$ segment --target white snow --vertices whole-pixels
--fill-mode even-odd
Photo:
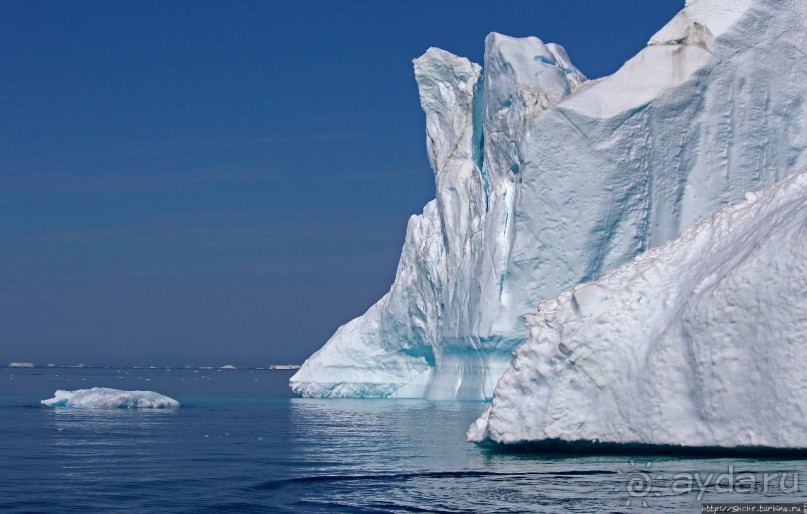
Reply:
[[[515,351],[512,363],[498,383],[490,409],[469,429],[468,438],[475,442],[519,443],[551,440],[723,447],[754,446],[807,448],[807,376],[803,369],[807,350],[807,171],[801,171],[758,194],[747,193],[743,202],[728,206],[709,218],[685,230],[681,236],[609,272],[595,282],[579,285],[555,298],[539,302],[537,313],[529,317],[530,340]]]
[[[735,23],[739,21],[746,12],[757,4],[764,9],[781,8],[786,10],[798,5],[798,2],[779,2],[779,0],[770,0],[762,2],[751,0],[686,0],[685,10],[693,20],[704,26],[708,27],[714,37],[722,35]]]
[[[169,397],[150,391],[129,391],[107,388],[82,389],[71,391],[57,390],[53,398],[41,401],[42,404],[53,407],[63,407],[97,409],[135,408],[153,408],[157,409],[170,408],[176,408],[180,406],[179,402]]]
[[[679,235],[682,229],[751,191],[766,187],[807,164],[807,67],[802,65],[807,54],[807,5],[801,0],[694,0],[650,41],[647,47],[610,77],[587,82],[560,47],[531,38],[518,39],[491,33],[486,40],[484,70],[466,59],[432,48],[415,61],[415,73],[426,118],[427,148],[436,183],[436,199],[410,220],[394,284],[386,295],[361,316],[346,324],[291,378],[292,389],[306,396],[349,396],[490,399],[496,382],[510,361],[511,351],[528,337],[523,320],[539,299],[553,297]]]

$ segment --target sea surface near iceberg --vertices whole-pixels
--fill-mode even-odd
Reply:
[[[0,369],[0,510],[14,512],[158,511],[179,512],[267,511],[282,512],[700,512],[700,502],[803,501],[807,476],[807,459],[753,459],[622,456],[549,456],[490,451],[465,442],[465,431],[487,405],[481,402],[431,402],[423,400],[326,400],[293,398],[287,386],[291,371],[87,368]],[[38,403],[58,389],[76,389],[94,386],[155,391],[178,399],[183,407],[176,410],[80,410],[47,408]]]

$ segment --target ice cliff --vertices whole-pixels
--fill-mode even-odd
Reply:
[[[361,316],[344,325],[291,379],[292,389],[305,396],[408,397],[488,399],[511,358],[512,350],[527,339],[524,315],[534,311],[536,302],[588,281],[643,252],[681,234],[682,229],[750,191],[770,185],[807,163],[807,41],[807,6],[800,0],[693,0],[649,41],[647,46],[612,76],[587,82],[560,46],[491,33],[485,41],[484,68],[434,47],[414,61],[422,108],[426,115],[427,152],[436,180],[436,199],[410,219],[395,281],[388,293]]]
[[[81,389],[73,391],[57,390],[53,398],[41,401],[45,406],[96,409],[141,408],[176,408],[180,406],[179,402],[169,397],[150,391],[127,391],[109,388],[97,388]]]
[[[555,441],[734,447],[750,446],[807,448],[807,377],[802,366],[807,356],[807,171],[801,171],[759,194],[747,193],[743,202],[728,206],[683,232],[681,236],[609,272],[597,281],[576,286],[556,298],[539,302],[537,313],[529,316],[530,340],[515,351],[512,364],[498,383],[490,409],[468,430],[469,440],[514,443]]]

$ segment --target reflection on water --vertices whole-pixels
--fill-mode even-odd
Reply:
[[[346,468],[361,472],[373,469],[388,469],[391,465],[403,469],[426,469],[446,463],[447,459],[456,465],[458,457],[467,465],[485,460],[474,446],[465,443],[465,431],[472,421],[485,407],[484,403],[431,402],[423,400],[340,400],[292,399],[290,404],[293,441],[303,456],[317,456],[321,460],[332,457],[328,462],[342,469]],[[343,450],[345,444],[351,448],[350,460]]]
[[[53,468],[53,479],[60,484],[69,485],[74,496],[91,498],[103,490],[111,503],[125,502],[138,495],[130,488],[128,492],[122,483],[136,484],[138,490],[148,485],[148,478],[128,476],[134,470],[151,468],[159,460],[165,426],[177,412],[169,410],[105,409],[85,409],[55,408],[51,414],[55,433],[51,441],[52,462],[64,464]]]
[[[64,452],[67,456],[72,449],[80,451],[92,448],[92,454],[102,457],[115,457],[117,452],[132,450],[144,451],[156,443],[160,435],[160,428],[168,421],[167,417],[176,415],[176,409],[88,409],[54,408],[51,415],[56,434],[52,441],[54,450]]]
[[[62,376],[15,374],[12,382],[0,372],[0,502],[4,510],[26,512],[108,510],[195,512],[203,511],[347,512],[699,512],[699,493],[702,501],[802,500],[807,476],[807,460],[645,458],[612,456],[549,456],[495,453],[464,442],[465,430],[485,407],[484,403],[433,402],[417,400],[322,400],[289,398],[285,382],[290,373],[247,371],[202,374],[191,371],[136,370],[127,375],[119,371],[79,370],[70,373],[71,383],[88,381],[97,386],[119,379],[132,389],[147,381],[154,390],[179,399],[183,406],[176,410],[90,410],[45,408],[37,403],[67,382]],[[746,488],[726,487],[726,476],[751,475]],[[682,491],[674,482],[675,476],[690,476],[690,491]]]
[[[807,475],[807,463],[803,460],[719,459],[691,459],[655,457],[541,455],[493,452],[464,442],[465,431],[487,405],[480,403],[461,403],[420,401],[354,400],[341,401],[295,399],[290,402],[293,446],[308,466],[305,475],[286,480],[268,480],[254,487],[275,494],[287,488],[298,492],[300,505],[317,510],[358,510],[368,507],[392,511],[430,511],[465,512],[596,512],[699,511],[699,501],[801,500]],[[726,485],[742,476],[746,485],[742,487]]]
[[[463,403],[412,401],[342,401],[294,400],[291,407],[294,432],[301,439],[296,446],[302,449],[304,458],[315,465],[305,479],[292,481],[287,487],[295,487],[305,482],[317,485],[305,490],[302,500],[305,507],[358,509],[364,507],[396,511],[505,512],[546,511],[553,508],[574,510],[571,500],[576,499],[580,513],[607,506],[609,484],[617,473],[611,462],[604,458],[574,459],[538,459],[533,456],[503,455],[488,452],[465,442],[465,430],[486,406],[482,403]],[[600,491],[592,498],[591,489]],[[281,486],[270,482],[263,485]]]
[[[124,408],[95,409],[58,407],[52,409],[54,422],[58,429],[68,427],[96,431],[100,428],[110,429],[128,427],[149,427],[160,423],[165,416],[171,416],[177,414],[177,409],[146,409]]]

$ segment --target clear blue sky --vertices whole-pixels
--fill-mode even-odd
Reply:
[[[273,362],[301,362],[345,322],[361,313],[390,288],[408,218],[434,196],[433,178],[426,159],[424,126],[410,61],[434,45],[481,63],[485,35],[492,30],[515,36],[533,35],[565,46],[575,64],[590,78],[611,74],[684,5],[682,0],[539,1],[361,1],[327,2],[219,1],[42,1],[0,0],[0,263],[0,366],[12,360],[125,365],[233,364],[258,367]]]

